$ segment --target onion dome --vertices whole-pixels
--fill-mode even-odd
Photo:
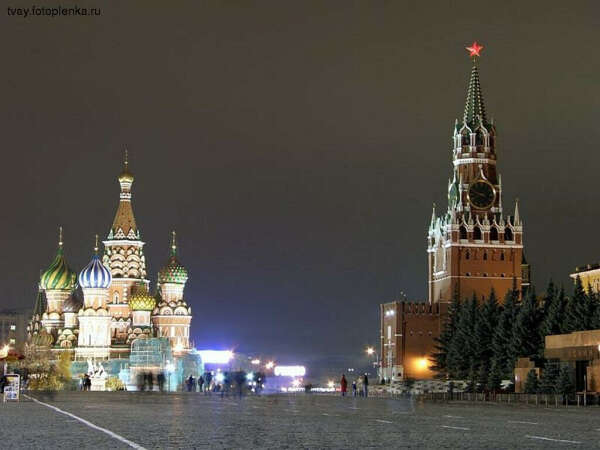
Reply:
[[[59,245],[56,256],[47,270],[41,275],[40,282],[40,287],[45,290],[73,290],[76,286],[77,277],[76,273],[69,268],[64,257],[62,234],[62,227],[60,227],[59,238]]]
[[[174,230],[172,233],[171,254],[166,265],[159,271],[158,278],[159,283],[168,283],[185,284],[188,278],[188,270],[180,264],[176,256],[176,234]]]
[[[138,283],[134,288],[132,295],[129,300],[129,304],[131,309],[135,311],[152,311],[156,305],[156,301],[154,297],[149,293],[146,287],[145,283]]]
[[[109,287],[112,280],[112,276],[110,270],[103,265],[98,253],[98,235],[96,235],[96,243],[94,249],[94,254],[91,260],[85,268],[79,273],[79,283],[82,288],[96,288],[105,289]]]
[[[128,153],[126,149],[125,151],[125,155],[123,171],[121,173],[118,178],[119,182],[123,182],[132,183],[134,180],[133,174],[129,171],[128,166]]]
[[[76,313],[82,308],[83,304],[83,303],[80,298],[78,298],[74,293],[64,302],[63,307],[63,312],[66,313]]]

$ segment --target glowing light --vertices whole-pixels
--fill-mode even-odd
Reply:
[[[293,386],[297,388],[298,387],[300,386],[301,382],[299,379],[294,379],[292,383]]]
[[[328,387],[331,388],[329,389],[334,388],[334,381],[330,380],[328,382]]]
[[[233,352],[229,351],[230,350],[225,351],[209,350],[201,350],[197,352],[200,354],[203,363],[214,364],[227,364],[233,357]]]
[[[216,381],[219,383],[223,383],[225,376],[224,378],[224,374],[219,372],[215,376]]]
[[[368,347],[366,351],[368,355],[373,355],[375,352],[374,348],[370,347]]]
[[[254,377],[254,374],[251,372],[246,375],[246,379],[249,381],[253,381]]]
[[[419,369],[424,370],[428,368],[428,362],[427,358],[422,358],[418,359],[416,364]]]
[[[469,47],[464,47],[469,51],[470,55],[470,57],[480,57],[480,51],[484,48],[481,44],[480,46],[475,40],[472,45]]]
[[[9,345],[5,345],[0,351],[0,358],[6,358],[8,355],[9,349]]]
[[[174,352],[179,353],[183,351],[184,349],[184,348],[183,344],[179,343],[177,344],[176,344],[174,348]]]
[[[270,361],[264,366],[268,369],[272,369],[274,366],[274,362],[272,361]]]
[[[304,366],[275,366],[274,371],[275,376],[303,377],[306,374],[306,370]]]
[[[259,365],[261,361],[258,359],[253,359],[251,362],[251,364],[255,365]]]
[[[389,317],[389,316],[393,316],[395,315],[395,311],[393,310],[387,310],[385,313],[385,315]]]
[[[169,362],[165,366],[165,370],[168,372],[172,373],[175,369],[175,365]]]

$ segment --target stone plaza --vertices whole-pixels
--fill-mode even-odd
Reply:
[[[288,448],[492,448],[496,449],[533,448],[597,447],[600,409],[575,407],[552,409],[515,405],[416,402],[412,399],[357,398],[315,394],[249,396],[242,399],[195,393],[64,392],[42,394],[37,393],[22,397],[20,402],[0,403],[0,426],[3,448],[47,448],[50,441],[55,448]]]

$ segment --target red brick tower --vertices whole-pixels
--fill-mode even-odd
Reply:
[[[487,119],[480,85],[477,61],[481,47],[475,43],[469,49],[473,62],[462,123],[456,120],[452,141],[453,172],[448,184],[448,208],[443,215],[437,216],[434,208],[428,235],[428,290],[429,303],[449,301],[456,291],[462,298],[489,296],[492,287],[501,300],[516,280],[517,288],[521,290],[523,246],[522,236],[523,230],[517,202],[512,216],[503,214],[502,183],[497,169],[496,132],[494,121]]]

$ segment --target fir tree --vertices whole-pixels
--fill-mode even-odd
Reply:
[[[534,394],[538,393],[539,386],[538,379],[537,375],[534,369],[533,369],[528,372],[524,387],[524,392],[527,394]]]
[[[575,283],[574,292],[567,302],[565,310],[563,331],[568,333],[576,331],[581,331],[587,329],[586,325],[591,321],[591,317],[587,317],[589,306],[589,299],[583,287],[580,277],[577,277]]]
[[[479,316],[475,332],[476,336],[476,343],[477,348],[476,355],[478,362],[488,368],[491,366],[491,361],[494,355],[492,347],[492,343],[495,331],[498,323],[500,311],[497,299],[493,288],[487,301],[481,305]]]
[[[556,391],[558,394],[567,395],[572,393],[576,390],[571,380],[571,369],[567,366],[563,366],[560,370],[556,386]]]
[[[471,300],[466,302],[460,309],[456,332],[454,337],[451,342],[447,363],[452,376],[460,379],[467,376],[472,366],[476,369],[478,365],[476,360],[477,356],[476,330],[479,313],[477,299],[475,295]]]
[[[549,335],[560,334],[563,332],[562,328],[564,319],[564,315],[566,300],[565,292],[562,286],[559,293],[554,297],[549,306],[544,305],[544,316],[541,328],[541,332],[542,338]],[[546,297],[548,299],[548,293]]]
[[[540,358],[543,352],[543,348],[542,341],[539,330],[539,326],[541,315],[534,288],[531,287],[526,298],[522,302],[515,320],[513,328],[513,334],[509,350],[509,356],[513,367],[516,360],[518,357]]]
[[[559,374],[559,365],[555,362],[547,362],[542,372],[540,379],[540,393],[549,394],[554,394],[556,391],[556,387]]]
[[[491,392],[497,392],[501,390],[502,380],[502,372],[501,365],[494,359],[492,363],[487,382],[487,389]]]
[[[449,307],[443,329],[439,337],[435,339],[435,349],[432,355],[433,364],[431,369],[436,372],[436,377],[440,378],[444,378],[449,376],[448,358],[452,340],[455,336],[460,312],[461,303],[457,290]]]
[[[496,362],[501,373],[501,378],[512,378],[513,363],[509,355],[509,347],[512,340],[512,330],[517,312],[517,306],[516,302],[518,298],[518,293],[514,290],[507,292],[504,303],[500,310],[498,323],[492,341],[492,346],[493,358]]]
[[[488,380],[488,367],[487,363],[483,362],[482,362],[479,368],[477,376],[476,384],[477,388],[476,387],[477,392],[482,392],[487,388]]]

